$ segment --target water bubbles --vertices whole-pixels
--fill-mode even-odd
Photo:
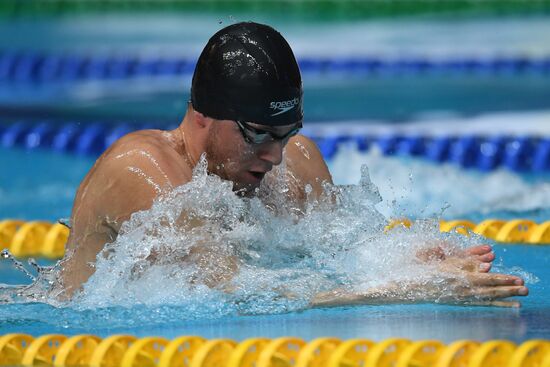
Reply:
[[[438,215],[438,218],[442,218],[444,214],[451,206],[448,202],[445,202],[441,208],[441,209]]]
[[[38,265],[34,258],[29,258],[27,261],[28,264],[35,269],[38,273],[42,271],[42,267]]]
[[[28,277],[33,281],[37,280],[36,279],[33,275],[29,273],[22,263],[15,258],[7,249],[4,249],[0,254],[1,258],[4,259],[9,260],[11,261],[14,268],[21,272]]]

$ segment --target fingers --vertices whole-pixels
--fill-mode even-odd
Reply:
[[[492,252],[490,252],[482,255],[478,255],[477,258],[479,261],[484,262],[492,262],[495,258],[495,254]]]
[[[492,251],[492,247],[488,245],[481,245],[469,248],[463,251],[462,255],[447,256],[441,244],[432,248],[420,251],[417,254],[417,258],[424,261],[441,261],[452,258],[464,259],[466,262],[460,268],[470,271],[483,272],[488,272],[491,267],[490,263],[495,260],[495,255]],[[479,265],[481,264],[487,264],[489,265]]]
[[[485,273],[489,272],[492,266],[492,264],[491,263],[483,262],[478,264],[478,271],[484,273]]]
[[[468,255],[477,256],[481,256],[492,252],[492,247],[488,245],[478,245],[480,246],[476,246],[466,249],[465,252]]]
[[[479,256],[475,256],[473,257],[472,266],[466,270],[477,272],[485,273],[489,272],[492,266],[492,262],[495,258],[494,252],[493,254],[492,252],[487,254]]]
[[[463,259],[467,259],[460,268],[467,271],[476,272],[486,273],[490,271],[492,265],[491,263],[495,260],[495,255],[492,251],[492,247],[488,245],[481,245],[473,247],[464,250],[463,255]]]
[[[529,292],[528,288],[524,286],[524,280],[515,276],[503,274],[481,273],[474,273],[467,276],[471,286],[464,292],[464,296],[468,297],[472,297],[477,300],[493,300],[503,298],[518,296],[527,296]]]
[[[512,297],[517,296],[528,296],[528,289],[523,286],[499,286],[497,287],[485,287],[473,289],[473,296],[477,299],[485,299],[492,300],[502,298]]]
[[[471,256],[478,260],[478,261],[483,262],[489,263],[495,260],[495,255],[493,251],[492,252],[492,247],[488,245],[480,245],[470,248],[466,249],[464,252],[466,256]]]
[[[524,286],[524,281],[520,278],[512,275],[489,273],[483,273],[475,274],[475,273],[467,277],[471,284],[475,286]]]
[[[527,296],[529,292],[528,288],[524,286],[524,280],[516,276],[504,274],[480,273],[472,273],[467,276],[470,286],[460,292],[463,297],[472,298],[474,302],[481,301],[489,301],[498,300],[504,298],[519,296]],[[506,307],[516,307],[516,305],[507,303],[503,304],[494,304],[495,306]]]
[[[491,263],[487,263],[481,262],[476,259],[472,257],[463,258],[459,258],[455,257],[456,258],[450,258],[441,264],[443,268],[447,269],[451,269],[453,267],[457,268],[464,271],[478,273],[478,272],[487,273],[491,268]]]

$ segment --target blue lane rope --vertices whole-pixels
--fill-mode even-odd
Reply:
[[[190,76],[194,71],[195,60],[180,58],[163,58],[116,56],[101,55],[97,56],[65,55],[0,50],[0,82],[23,83],[40,83],[95,80],[116,80],[136,78],[149,78],[163,76]],[[519,57],[484,59],[458,59],[448,60],[410,59],[386,60],[374,57],[352,58],[301,58],[299,62],[302,72],[308,74],[346,74],[372,76],[431,75],[525,75],[550,76],[550,56],[545,58],[531,59],[524,57]]]
[[[332,159],[343,146],[353,145],[356,150],[363,152],[376,148],[384,155],[390,156],[394,155],[420,157],[438,163],[449,162],[465,168],[472,168],[487,171],[502,167],[517,172],[525,172],[546,173],[550,172],[550,137],[520,136],[505,136],[496,134],[489,136],[474,135],[450,136],[424,136],[395,133],[377,135],[336,135],[318,136],[314,134],[307,134],[317,143],[325,159]],[[94,123],[80,124],[76,122],[59,123],[50,121],[31,122],[27,121],[16,121],[10,124],[0,124],[0,146],[4,148],[21,147],[31,150],[40,148],[53,150],[57,152],[96,156],[100,154],[119,138],[128,133],[140,129],[154,127],[153,123],[146,123],[138,126],[127,123],[114,124],[99,121]]]

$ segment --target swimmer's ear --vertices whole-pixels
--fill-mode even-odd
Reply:
[[[209,118],[203,115],[202,113],[195,110],[192,111],[193,116],[193,120],[199,127],[204,128],[208,127],[211,122],[212,119]]]

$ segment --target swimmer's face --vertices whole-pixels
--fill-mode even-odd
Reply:
[[[209,171],[216,174],[224,179],[234,182],[234,190],[239,191],[246,195],[250,195],[258,188],[266,173],[270,171],[273,167],[280,164],[283,158],[283,150],[290,137],[282,139],[269,140],[259,144],[253,144],[246,140],[241,127],[233,120],[216,120],[212,123],[207,142],[206,149]],[[294,131],[299,124],[293,124],[275,127],[248,123],[253,129],[269,132],[276,136],[284,136]]]

